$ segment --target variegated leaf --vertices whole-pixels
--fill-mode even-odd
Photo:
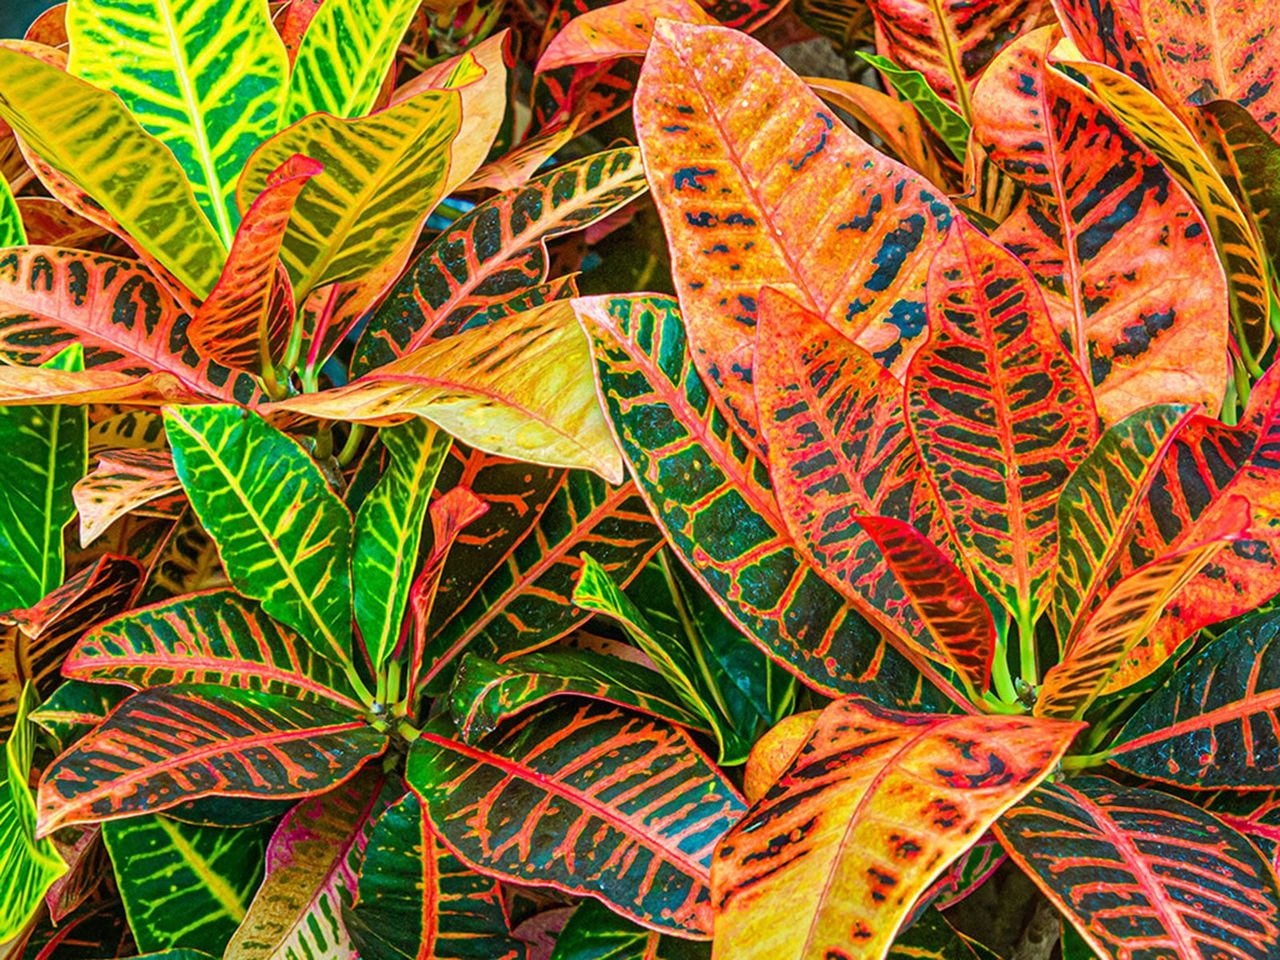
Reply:
[[[865,144],[763,45],[722,28],[664,21],[658,24],[636,93],[635,116],[647,174],[667,234],[673,273],[696,367],[712,396],[753,439],[758,429],[751,379],[757,299],[761,286],[773,286],[819,314],[893,370],[901,372],[926,330],[923,290],[929,261],[954,211],[926,180]]]
[[[165,419],[176,470],[197,515],[216,542],[228,574],[243,594],[261,601],[265,612],[298,631],[317,653],[343,666],[353,664],[350,564],[353,522],[349,511],[329,486],[315,461],[292,439],[270,427],[264,420],[229,405],[167,408]]]
[[[66,25],[72,50],[67,70],[74,76],[117,94],[141,127],[161,142],[176,157],[199,204],[227,248],[240,220],[234,197],[236,182],[252,150],[277,131],[284,102],[288,65],[284,47],[270,21],[266,3],[259,0],[69,0]]]
[[[1096,957],[1123,960],[1140,955],[1173,958],[1211,956],[1229,960],[1264,960],[1280,949],[1280,894],[1274,874],[1249,841],[1197,806],[1158,791],[1122,785],[1100,777],[1084,777],[1042,786],[1009,811],[994,828],[1009,854],[1083,936]]]
[[[948,529],[969,566],[1027,629],[1049,601],[1057,549],[1055,506],[1072,469],[1088,455],[1097,437],[1097,417],[1088,380],[1057,338],[1039,289],[1026,268],[1011,254],[967,224],[957,223],[931,266],[928,291],[930,338],[912,361],[906,385],[906,403],[919,454],[937,492]]]
[[[216,684],[309,700],[357,713],[362,705],[341,671],[328,661],[312,653],[299,636],[265,615],[259,607],[230,590],[211,590],[136,609],[88,630],[66,657],[61,670],[66,677],[123,684],[138,689],[179,684]]]
[[[89,545],[120,517],[149,506],[152,511],[157,507],[154,501],[171,498],[171,494],[181,491],[181,484],[174,469],[171,455],[165,451],[120,449],[101,454],[94,470],[75,483],[71,493],[80,519],[80,541],[83,547]]]
[[[570,65],[595,63],[621,57],[643,57],[647,51],[657,18],[708,25],[717,23],[699,3],[689,0],[623,0],[619,2],[590,9],[573,18],[553,38],[540,55],[535,71],[540,72]]]
[[[718,844],[712,874],[716,955],[743,960],[816,960],[885,957],[918,896],[1005,811],[1049,775],[1082,725],[1022,717],[919,715],[887,710],[850,696],[829,705],[777,781]]]
[[[364,374],[428,343],[528,308],[519,304],[546,281],[548,268],[546,241],[595,223],[646,191],[639,152],[632,146],[594,154],[539,177],[526,185],[486,201],[447,228],[419,255],[374,315],[358,344],[352,362],[352,375]],[[527,306],[556,298],[547,290]]]
[[[65,825],[160,812],[189,800],[221,794],[252,798],[301,798],[336,787],[354,775],[365,761],[381,754],[388,739],[351,712],[317,702],[250,690],[231,690],[217,685],[159,686],[136,693],[114,710],[104,723],[56,760],[42,775],[37,800],[39,819],[36,832],[42,837]]]
[[[1096,391],[1099,412],[1108,423],[1152,402],[1197,402],[1216,412],[1226,387],[1229,322],[1225,280],[1202,215],[1153,154],[1119,124],[1112,113],[1082,85],[1049,65],[1048,54],[1058,38],[1054,28],[1043,28],[1016,41],[993,64],[974,94],[974,134],[989,156],[1027,191],[1023,203],[993,236],[1027,263],[1045,292],[1053,322]]]
[[[615,433],[636,483],[682,561],[736,624],[767,654],[802,680],[827,693],[865,692],[898,705],[942,709],[948,699],[919,678],[917,668],[930,670],[923,658],[905,659],[803,559],[788,533],[769,481],[767,466],[746,447],[714,404],[689,355],[682,318],[675,302],[663,296],[582,298],[573,302],[592,341],[598,380]],[[947,688],[947,682],[935,672],[931,679]],[[950,687],[957,703],[964,698]]]
[[[544,884],[601,898],[617,911],[654,929],[702,939],[711,933],[709,873],[713,845],[746,808],[736,791],[682,731],[659,721],[600,705],[589,704],[530,711],[472,747],[427,731],[411,749],[407,777],[444,843],[465,862],[489,874],[523,884]]]

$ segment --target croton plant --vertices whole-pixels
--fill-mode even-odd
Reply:
[[[103,0],[69,0],[0,48],[0,958],[286,960],[990,960],[1265,960],[1280,947],[1280,364],[1280,18],[1251,0]]]

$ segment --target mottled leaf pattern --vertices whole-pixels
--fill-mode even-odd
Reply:
[[[636,94],[635,119],[649,179],[672,253],[672,271],[695,364],[712,395],[753,438],[759,426],[751,384],[756,299],[762,286],[771,284],[819,314],[894,370],[901,371],[925,331],[923,288],[929,260],[953,214],[949,203],[927,181],[863,143],[767,49],[747,37],[719,28],[663,21],[657,27]]]
[[[364,761],[380,754],[387,739],[346,710],[279,695],[207,685],[154,687],[135,694],[119,706],[104,723],[45,770],[37,796],[40,836],[67,824],[119,818],[164,810],[191,799],[218,794],[263,798],[299,798],[335,787],[353,775]]]
[[[946,524],[968,564],[1022,623],[1032,623],[1048,602],[1058,544],[1054,508],[1071,471],[1089,453],[1097,435],[1097,418],[1088,381],[1055,336],[1041,292],[1025,267],[1008,252],[970,226],[957,223],[931,266],[929,288],[930,338],[911,363],[905,399],[920,457],[938,494]]]
[[[80,543],[85,547],[103,534],[111,524],[124,515],[149,506],[152,511],[164,505],[154,501],[173,501],[171,495],[181,490],[181,484],[173,467],[172,457],[166,451],[121,449],[109,451],[99,456],[97,465],[93,471],[75,483],[72,494],[80,520]]]
[[[1232,960],[1264,960],[1280,948],[1280,892],[1270,868],[1248,841],[1209,814],[1183,800],[1148,789],[1122,786],[1099,776],[1040,786],[996,823],[995,832],[1008,851],[1083,936],[1098,955],[1113,960],[1139,955]]]
[[[883,957],[921,892],[1008,808],[1028,793],[1050,773],[1082,725],[1018,717],[921,715],[887,710],[850,696],[829,705],[777,781],[717,846],[712,876],[717,954],[744,960]]]
[[[734,789],[680,729],[615,708],[590,704],[546,708],[523,715],[473,747],[427,732],[412,747],[407,777],[444,842],[464,862],[518,883],[546,884],[604,899],[612,908],[657,930],[704,938],[711,933],[710,867],[713,845],[746,808]]]
[[[317,652],[339,664],[352,664],[350,571],[353,518],[329,487],[318,466],[295,441],[269,426],[263,419],[230,406],[170,407],[165,415],[167,433],[173,450],[175,467],[197,515],[216,542],[228,575],[244,594],[262,602],[264,611],[298,631]]]

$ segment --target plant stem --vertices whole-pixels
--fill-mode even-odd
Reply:
[[[360,444],[367,431],[366,424],[357,422],[352,424],[349,432],[342,448],[338,455],[338,463],[344,467],[349,466],[354,459],[359,450]]]
[[[1035,622],[1030,610],[1025,607],[1018,611],[1017,623],[1019,638],[1019,653],[1020,673],[1023,680],[1034,690],[1039,684],[1039,677],[1035,636]]]
[[[1109,749],[1088,754],[1073,755],[1062,758],[1061,764],[1063,771],[1075,771],[1102,765],[1109,759],[1112,752]]]
[[[1007,645],[1007,621],[998,620],[996,647],[993,658],[992,675],[992,681],[999,699],[1006,704],[1014,704],[1018,701],[1016,690],[1013,684],[1008,664]]]

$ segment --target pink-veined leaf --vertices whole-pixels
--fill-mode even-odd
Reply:
[[[1005,249],[965,223],[956,222],[930,268],[928,296],[930,338],[913,360],[907,378],[906,401],[913,434],[923,463],[938,494],[947,527],[967,563],[1021,623],[1031,624],[1048,603],[1057,551],[1056,502],[1071,472],[1087,455],[1097,439],[1097,418],[1089,383],[1056,336],[1041,292],[1025,266]]]
[[[121,516],[147,508],[153,512],[160,506],[154,502],[161,499],[172,500],[171,495],[181,490],[181,485],[173,466],[172,457],[167,451],[122,449],[108,451],[100,455],[95,469],[75,484],[73,494],[80,520],[80,541],[83,546],[90,544]],[[165,516],[178,516],[165,511]]]
[[[537,72],[573,65],[599,62],[620,57],[644,57],[658,18],[709,25],[717,22],[694,0],[623,0],[590,10],[573,19],[561,29],[543,51],[537,63]]]

